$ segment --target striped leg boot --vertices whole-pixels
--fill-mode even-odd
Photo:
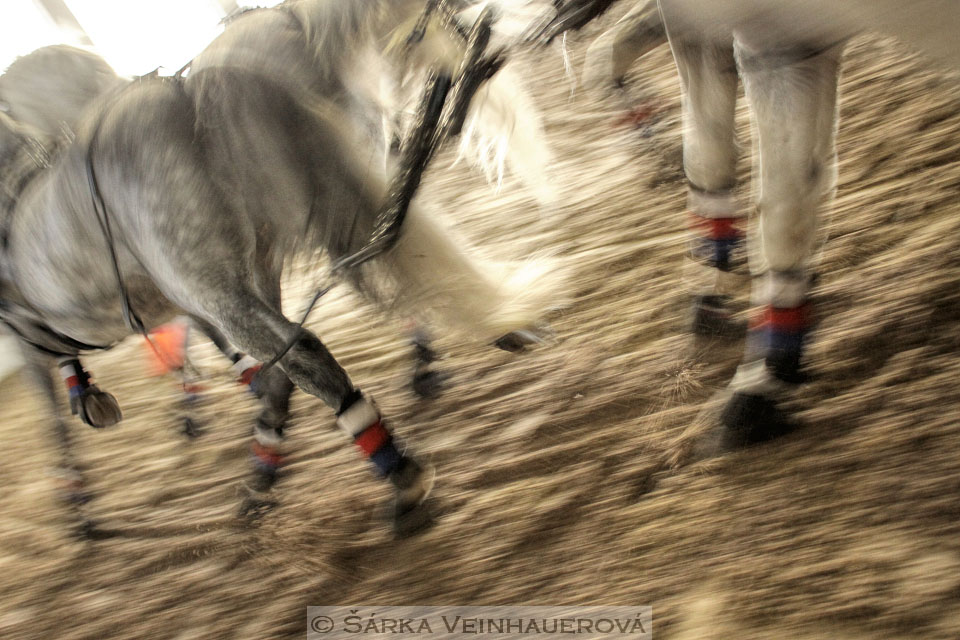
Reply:
[[[269,427],[259,421],[254,430],[254,436],[251,448],[252,478],[246,486],[248,493],[242,501],[239,511],[240,517],[252,522],[257,520],[276,506],[276,502],[269,493],[279,476],[284,460],[281,450],[283,435],[282,427]]]
[[[773,439],[794,429],[797,425],[777,407],[777,399],[808,379],[802,367],[804,348],[809,338],[813,323],[813,307],[809,298],[810,278],[805,272],[782,272],[770,271],[762,277],[754,298],[759,305],[751,319],[745,358],[731,383],[733,393],[724,410],[721,421],[726,431],[727,444],[731,447],[742,446]]]
[[[259,396],[257,385],[257,374],[262,367],[261,363],[251,356],[236,352],[230,357],[233,362],[232,370],[239,384],[246,386],[249,391],[255,395]]]
[[[735,196],[733,190],[713,191],[704,191],[690,184],[688,188],[688,207],[690,219],[690,257],[693,265],[690,270],[694,299],[692,330],[695,335],[710,336],[741,337],[744,327],[733,322],[728,291],[731,274],[744,269],[746,262],[744,231],[746,218],[739,214]]]
[[[251,447],[251,452],[254,475],[254,479],[251,485],[252,489],[257,492],[265,492],[270,490],[276,481],[284,461],[281,451],[283,439],[283,427],[271,427],[258,422],[254,430],[254,437]]]
[[[96,428],[108,427],[118,423],[122,418],[122,413],[115,397],[93,384],[89,375],[84,369],[79,359],[75,358],[63,358],[58,363],[59,370],[68,390],[70,406],[72,414],[77,416],[86,424]]]
[[[352,439],[362,455],[370,461],[379,475],[387,479],[394,486],[393,521],[397,535],[409,535],[431,524],[432,517],[424,503],[432,489],[433,481],[433,470],[397,448],[395,440],[386,426],[378,409],[370,398],[356,390],[346,398],[337,414],[337,426]]]

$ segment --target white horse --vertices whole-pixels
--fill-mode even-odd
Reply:
[[[728,273],[748,271],[752,275],[751,314],[745,355],[728,389],[728,397],[716,431],[703,441],[704,452],[730,449],[773,438],[790,430],[795,424],[778,405],[806,376],[802,364],[813,321],[812,285],[815,274],[818,222],[833,196],[837,177],[835,142],[838,80],[844,43],[859,30],[878,30],[897,37],[957,66],[960,62],[956,38],[960,21],[960,3],[936,0],[908,3],[895,0],[857,0],[838,2],[823,0],[649,0],[638,2],[622,21],[593,44],[587,56],[587,84],[617,83],[635,58],[668,39],[682,83],[683,163],[688,184],[687,205],[692,235],[691,257],[697,266],[694,330],[703,333],[729,333],[732,328]],[[738,80],[742,81],[755,126],[754,202],[748,207],[735,198],[737,153],[734,119]],[[548,40],[568,28],[577,28],[607,8],[612,0],[569,0],[559,2],[559,16],[537,36]],[[750,237],[746,237],[747,210],[755,211]]]

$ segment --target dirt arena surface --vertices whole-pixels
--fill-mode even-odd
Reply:
[[[295,392],[288,441],[289,467],[275,491],[280,504],[255,527],[241,527],[235,516],[248,470],[248,444],[257,405],[232,379],[226,361],[197,337],[190,353],[205,376],[206,402],[198,411],[207,432],[194,442],[179,435],[174,381],[149,377],[142,341],[133,339],[86,362],[100,385],[117,395],[126,417],[120,425],[100,433],[74,422],[78,451],[96,497],[88,511],[113,537],[88,544],[69,539],[48,469],[56,462],[43,403],[15,377],[0,386],[0,637],[11,640],[117,638],[170,640],[304,638],[307,605],[652,605],[655,638],[960,638],[960,95],[956,81],[894,43],[862,37],[849,46],[842,80],[839,191],[826,222],[817,305],[822,319],[809,355],[814,379],[791,403],[806,427],[786,440],[694,465],[683,464],[687,445],[738,362],[739,345],[695,341],[684,333],[688,305],[683,286],[685,189],[680,168],[679,90],[669,50],[660,48],[636,65],[630,100],[654,100],[659,120],[642,130],[620,123],[625,101],[572,91],[556,50],[531,56],[535,89],[554,151],[558,205],[542,209],[510,178],[496,195],[479,176],[439,158],[421,196],[489,254],[504,258],[551,252],[569,273],[569,306],[551,319],[555,340],[520,356],[443,335],[437,341],[451,383],[439,400],[418,400],[407,387],[413,362],[398,323],[372,312],[344,287],[327,296],[309,322],[362,388],[374,394],[399,436],[434,461],[442,515],[434,529],[410,539],[395,541],[381,517],[388,491],[335,429],[333,414],[317,399]],[[313,282],[309,277],[290,286],[287,311],[299,310]],[[749,118],[742,108],[743,184],[749,183]],[[577,62],[593,30],[570,41]]]

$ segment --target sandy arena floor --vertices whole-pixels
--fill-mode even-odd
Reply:
[[[686,441],[703,427],[694,419],[734,371],[739,345],[696,343],[684,333],[684,186],[679,168],[679,94],[670,52],[661,47],[639,63],[630,94],[663,105],[662,118],[644,132],[616,122],[624,110],[620,101],[571,91],[555,50],[532,59],[537,96],[554,152],[558,206],[542,210],[510,179],[496,195],[481,178],[440,158],[421,195],[475,243],[500,259],[552,252],[570,273],[570,307],[551,318],[556,340],[520,357],[443,335],[437,341],[451,385],[437,401],[420,401],[408,390],[411,356],[395,322],[371,312],[344,288],[326,298],[309,323],[362,387],[374,394],[398,433],[438,467],[436,494],[445,512],[432,531],[396,542],[379,516],[388,493],[335,430],[332,414],[317,398],[294,394],[288,473],[276,487],[280,505],[255,528],[240,527],[236,519],[256,404],[231,379],[226,362],[198,338],[191,352],[207,384],[203,437],[192,442],[179,435],[174,382],[148,377],[142,344],[136,339],[87,360],[99,383],[118,397],[126,415],[120,426],[99,433],[75,423],[79,453],[97,497],[88,510],[114,537],[90,544],[69,540],[47,469],[55,463],[43,404],[14,377],[0,387],[0,427],[5,444],[0,483],[0,637],[15,640],[48,638],[227,639],[303,638],[308,604],[560,604],[651,605],[656,638],[960,638],[960,228],[960,99],[956,83],[890,42],[863,37],[849,47],[842,82],[839,190],[825,232],[818,300],[821,322],[810,356],[815,379],[791,403],[807,426],[787,440],[692,466],[681,464]],[[289,310],[298,309],[312,282],[290,287]],[[749,155],[747,114],[741,111],[745,155]],[[581,55],[587,34],[573,42],[574,57]]]

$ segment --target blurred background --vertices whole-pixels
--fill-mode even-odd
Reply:
[[[173,73],[200,51],[220,31],[222,18],[239,7],[233,0],[3,0],[3,18],[0,22],[0,68],[5,68],[17,57],[45,45],[62,43],[92,49],[104,57],[120,74],[133,75],[145,74],[161,66],[161,73]],[[266,0],[253,4],[272,7],[280,0]]]

